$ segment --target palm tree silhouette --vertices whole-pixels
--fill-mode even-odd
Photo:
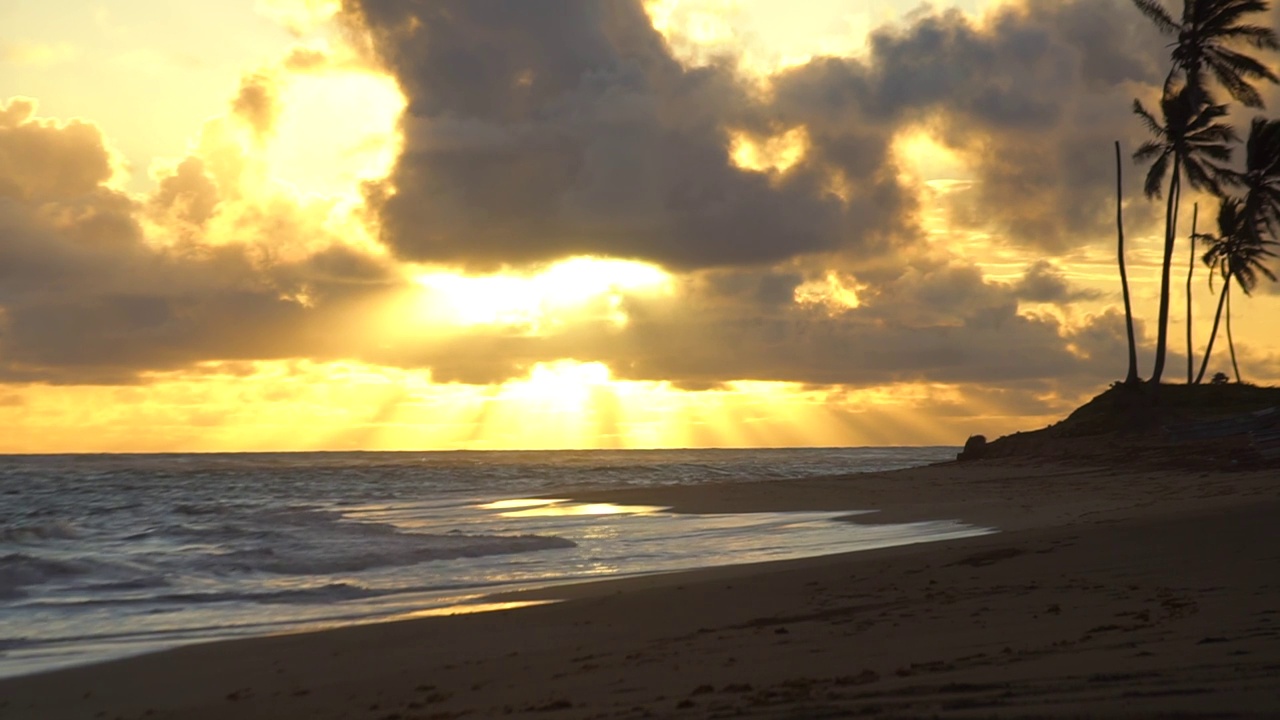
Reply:
[[[1234,182],[1242,187],[1245,193],[1244,212],[1248,223],[1246,228],[1259,243],[1268,234],[1273,238],[1280,236],[1280,120],[1257,117],[1252,121],[1245,147],[1246,152],[1244,172],[1235,174]]]
[[[1138,100],[1134,100],[1133,110],[1142,120],[1155,139],[1146,142],[1136,150],[1133,156],[1135,161],[1142,162],[1154,159],[1145,181],[1144,190],[1147,197],[1159,197],[1166,173],[1170,175],[1166,214],[1166,226],[1159,311],[1156,356],[1151,382],[1158,385],[1163,374],[1167,344],[1171,265],[1176,236],[1177,210],[1183,174],[1194,188],[1222,195],[1221,181],[1235,179],[1222,164],[1230,160],[1233,142],[1238,138],[1229,125],[1217,121],[1227,114],[1226,105],[1197,102],[1194,92],[1185,86],[1173,94],[1166,94],[1160,102],[1164,123],[1159,122]]]
[[[1207,349],[1195,383],[1200,383],[1206,371],[1221,318],[1225,307],[1230,351],[1237,382],[1241,380],[1232,337],[1230,331],[1230,289],[1233,281],[1249,296],[1262,275],[1275,282],[1277,277],[1265,264],[1267,258],[1276,256],[1267,246],[1276,245],[1274,241],[1263,239],[1249,229],[1251,221],[1245,210],[1246,203],[1234,198],[1224,198],[1219,206],[1217,235],[1202,234],[1197,237],[1206,242],[1208,249],[1202,259],[1212,269],[1216,269],[1224,281]],[[1210,273],[1210,288],[1214,273]]]
[[[1117,202],[1116,206],[1117,220],[1118,244],[1117,252],[1124,304],[1128,349],[1128,366],[1125,383],[1126,386],[1135,387],[1140,383],[1137,366],[1136,343],[1128,279],[1126,269],[1123,212],[1122,156],[1120,142],[1115,140],[1115,154],[1117,173]]]
[[[1196,246],[1198,215],[1198,203],[1194,203],[1193,208],[1193,213],[1191,233],[1189,240],[1190,249],[1189,268],[1186,281],[1186,346],[1187,380],[1188,386],[1194,382],[1193,377],[1194,354],[1193,349],[1193,287],[1194,271],[1196,263]]]
[[[1249,107],[1263,108],[1263,99],[1251,81],[1262,79],[1276,83],[1280,81],[1275,72],[1255,58],[1231,49],[1229,45],[1243,42],[1258,49],[1280,50],[1280,42],[1274,29],[1264,25],[1248,24],[1241,22],[1246,15],[1267,11],[1270,6],[1269,0],[1184,0],[1181,22],[1175,21],[1158,0],[1133,0],[1138,9],[1164,34],[1176,36],[1172,52],[1173,66],[1165,82],[1166,95],[1179,75],[1198,98],[1205,96],[1204,75],[1206,68],[1235,99]]]
[[[1228,288],[1230,280],[1234,278],[1248,296],[1257,282],[1259,272],[1273,281],[1277,278],[1263,263],[1263,259],[1275,255],[1266,247],[1277,243],[1273,240],[1280,232],[1280,121],[1258,117],[1252,121],[1246,145],[1245,171],[1233,174],[1234,181],[1245,189],[1244,200],[1232,211],[1235,217],[1228,218],[1236,235],[1235,239],[1211,247],[1205,258],[1206,264],[1217,265],[1224,278],[1224,294],[1219,303],[1219,314],[1225,301],[1227,338],[1237,382],[1241,381],[1234,345],[1231,320],[1231,298]],[[1220,238],[1223,229],[1220,223]]]

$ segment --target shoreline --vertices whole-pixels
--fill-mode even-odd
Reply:
[[[884,473],[729,485],[637,489],[575,494],[574,500],[671,505],[676,511],[829,510],[881,507],[850,521],[904,521],[947,518],[1001,529],[996,534],[799,559],[589,582],[494,595],[489,601],[565,600],[501,612],[426,618],[206,644],[0,681],[0,718],[164,717],[365,718],[487,717],[508,712],[539,717],[706,717],[735,712],[751,717],[875,709],[899,715],[1116,714],[1280,712],[1280,592],[1268,582],[1280,549],[1280,488],[1268,473],[1175,473],[1006,461],[935,465]]]

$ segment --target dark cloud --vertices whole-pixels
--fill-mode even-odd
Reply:
[[[273,131],[278,111],[275,82],[269,74],[258,72],[243,77],[237,95],[232,104],[232,111],[252,128],[259,137],[264,137]]]
[[[185,240],[157,246],[145,243],[139,222],[144,206],[103,184],[110,176],[110,157],[95,126],[83,123],[58,124],[31,120],[31,105],[12,101],[0,116],[0,327],[0,380],[80,383],[131,382],[141,371],[183,368],[208,359],[337,358],[350,356],[346,341],[332,327],[396,284],[385,263],[336,245],[293,259],[282,259],[267,246],[251,243],[216,246],[192,242],[190,236],[158,239]],[[209,217],[219,198],[196,159],[187,159],[161,183],[144,207],[197,224]],[[303,229],[278,223],[273,241],[283,243]],[[7,162],[12,159],[38,158],[40,162]]]
[[[188,157],[183,160],[171,174],[160,178],[157,188],[149,200],[153,210],[194,226],[203,226],[213,215],[220,201],[220,194],[215,182],[205,173],[204,163],[199,157]]]
[[[918,11],[909,25],[874,32],[865,58],[817,58],[776,78],[767,97],[739,77],[728,60],[693,69],[680,67],[635,0],[564,2],[554,13],[514,0],[347,0],[347,19],[365,30],[376,56],[394,73],[410,101],[403,122],[406,146],[390,178],[370,194],[381,220],[384,240],[403,258],[485,267],[529,263],[580,253],[646,259],[677,269],[769,264],[801,256],[833,252],[868,255],[887,252],[915,237],[917,193],[901,183],[889,149],[897,132],[924,126],[970,161],[978,181],[958,199],[962,221],[999,230],[1010,242],[1061,253],[1112,233],[1114,180],[1113,140],[1121,139],[1128,153],[1144,138],[1128,108],[1134,95],[1164,78],[1166,43],[1126,0],[1069,0],[1004,6],[978,22],[957,11]],[[785,173],[768,175],[737,168],[730,159],[730,129],[768,136],[804,125],[811,144],[805,159]],[[1133,203],[1127,221],[1135,228],[1149,226],[1159,214],[1152,204]],[[1136,198],[1141,169],[1128,166],[1126,188]]]
[[[1022,300],[1039,303],[1065,304],[1082,300],[1094,300],[1099,298],[1100,292],[1087,289],[1072,288],[1060,269],[1047,260],[1041,260],[1032,264],[1021,279],[1014,286],[1015,294]]]
[[[793,70],[779,80],[777,105],[803,121],[840,128],[877,123],[898,127],[918,125],[963,155],[978,180],[960,198],[961,219],[972,225],[995,228],[1011,242],[1057,252],[1104,237],[1114,224],[1114,140],[1122,140],[1129,152],[1143,139],[1129,109],[1134,92],[1163,78],[1164,43],[1127,0],[1068,0],[1005,6],[993,11],[981,25],[958,11],[920,14],[912,25],[875,32],[866,59],[822,59]],[[1127,219],[1135,226],[1150,224],[1155,213],[1138,204]],[[1128,195],[1133,199],[1141,186],[1136,169],[1126,166]]]
[[[111,158],[102,148],[102,135],[94,125],[79,121],[72,121],[64,124],[34,119],[36,102],[23,98],[15,98],[0,106],[0,196],[21,202],[38,203],[53,200],[69,200],[98,192],[99,186],[110,179],[113,173]]]
[[[328,67],[330,63],[330,57],[322,51],[310,48],[300,47],[291,51],[282,64],[285,69],[295,72],[313,72]]]
[[[395,282],[373,261],[337,247],[299,261],[263,264],[255,247],[235,245],[194,249],[152,249],[137,243],[116,245],[110,252],[75,239],[75,235],[0,204],[0,305],[4,310],[0,334],[0,378],[75,383],[130,382],[141,371],[177,369],[208,360],[305,358],[330,359],[349,357],[348,335],[334,332],[334,326],[351,324],[353,309],[384,292]]]
[[[1034,263],[1014,283],[991,282],[974,263],[920,240],[916,189],[901,179],[891,150],[898,132],[923,126],[974,164],[972,190],[955,196],[968,223],[998,229],[1001,241],[1049,254],[1087,243],[1113,242],[1113,139],[1135,148],[1141,130],[1127,111],[1132,96],[1159,83],[1164,46],[1127,1],[1095,0],[1035,3],[999,10],[981,24],[954,12],[920,12],[908,26],[878,32],[865,58],[819,58],[778,76],[767,94],[742,79],[728,60],[688,69],[677,63],[636,2],[563,1],[551,12],[523,0],[346,0],[346,18],[364,32],[407,96],[403,151],[389,179],[369,189],[387,246],[400,258],[488,268],[546,262],[575,253],[646,259],[678,271],[672,296],[623,295],[617,309],[604,300],[533,334],[527,327],[485,326],[447,334],[378,328],[370,312],[411,291],[383,259],[338,246],[285,252],[305,231],[295,208],[237,206],[235,244],[201,243],[203,228],[240,197],[231,182],[236,159],[194,155],[173,168],[143,202],[109,188],[110,158],[92,125],[37,123],[21,101],[0,112],[0,377],[65,382],[128,382],[141,371],[183,368],[205,360],[351,359],[430,371],[438,381],[491,383],[525,375],[533,364],[566,358],[607,363],[619,378],[670,381],[686,388],[712,387],[734,379],[864,387],[901,382],[966,383],[1009,394],[1001,405],[1046,410],[1036,396],[1098,385],[1123,373],[1124,321],[1114,311],[1070,322],[1019,313],[1019,304],[1088,301],[1050,260]],[[769,138],[803,125],[809,154],[785,172],[755,173],[735,167],[730,156],[734,131]],[[270,78],[249,76],[234,103],[235,112],[264,134],[276,111]],[[858,304],[795,302],[799,289],[822,281],[833,268],[856,289]],[[1154,216],[1137,197],[1141,172],[1125,161],[1132,233]],[[285,66],[303,71],[324,59],[296,54]],[[142,241],[143,218],[161,225],[163,237]]]
[[[686,70],[674,60],[637,1],[575,0],[559,3],[554,14],[530,3],[491,0],[412,3],[395,0],[352,0],[346,8],[368,29],[379,57],[394,72],[409,101],[404,119],[405,149],[389,181],[372,196],[379,208],[385,241],[404,258],[481,266],[528,263],[578,253],[653,260],[673,268],[768,264],[794,256],[836,250],[900,228],[910,217],[911,198],[883,166],[889,136],[881,132],[849,133],[829,144],[849,167],[847,204],[830,192],[830,172],[819,157],[773,177],[737,168],[730,159],[730,129],[743,128],[770,134],[786,129],[728,65]]]

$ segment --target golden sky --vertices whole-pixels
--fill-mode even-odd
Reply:
[[[565,0],[555,13],[522,0],[240,0],[192,5],[150,0],[53,0],[0,6],[0,315],[0,452],[719,447],[949,444],[1047,424],[1124,374],[1123,322],[1114,263],[1114,139],[1132,149],[1145,138],[1128,105],[1157,95],[1167,51],[1127,0],[910,2],[849,0]],[[1125,161],[1129,258],[1147,373],[1153,353],[1161,204],[1140,197],[1143,169]],[[1280,381],[1280,296],[1273,285],[1233,302],[1234,341],[1246,380]],[[1216,301],[1201,266],[1194,284],[1195,352],[1202,353]],[[1185,376],[1185,297],[1175,292],[1169,381]],[[1186,194],[1183,228],[1200,199],[1202,231],[1213,221],[1209,201]],[[1221,341],[1211,369],[1230,370]]]

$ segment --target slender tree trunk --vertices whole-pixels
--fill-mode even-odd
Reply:
[[[1226,307],[1226,329],[1232,363],[1237,383],[1242,383],[1242,379],[1240,374],[1235,351],[1232,332],[1231,313],[1231,303],[1229,290],[1230,282],[1230,278],[1228,281]]]
[[[1229,282],[1225,282],[1220,296],[1208,344],[1199,373],[1195,381],[1197,384],[1201,383],[1206,371],[1211,355],[1216,335],[1223,312],[1224,304],[1227,298],[1227,293],[1229,289]]]
[[[1186,321],[1187,325],[1186,332],[1187,384],[1193,384],[1193,367],[1194,363],[1193,342],[1193,328],[1192,301],[1193,293],[1192,284],[1196,257],[1196,235],[1198,216],[1198,202],[1193,207],[1193,220],[1190,239],[1190,252],[1189,267],[1186,284],[1186,306],[1187,310]]]
[[[1117,221],[1118,243],[1118,261],[1123,295],[1128,345],[1128,367],[1125,384],[1132,385],[1140,382],[1137,366],[1136,343],[1129,287],[1127,277],[1124,246],[1124,235],[1122,209],[1122,168],[1120,142],[1116,140],[1115,145],[1117,176]]]
[[[1180,156],[1175,155],[1166,214],[1166,233],[1162,269],[1161,292],[1159,306],[1157,343],[1155,364],[1150,381],[1153,385],[1159,385],[1164,370],[1168,339],[1168,322],[1172,258],[1176,235],[1177,205],[1180,171]]]

